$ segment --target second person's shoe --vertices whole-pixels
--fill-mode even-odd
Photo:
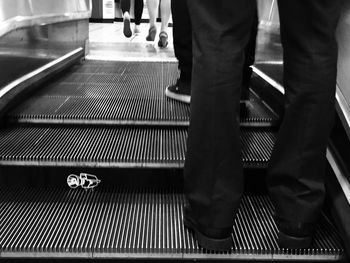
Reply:
[[[165,95],[168,97],[175,100],[189,104],[191,100],[191,94],[190,96],[191,90],[191,86],[190,82],[184,82],[179,79],[178,79],[175,84],[169,85],[167,88],[166,86]]]
[[[148,34],[146,38],[147,41],[154,41],[157,31],[157,28],[155,26],[151,26],[149,30]]]
[[[208,250],[221,251],[227,251],[231,249],[233,245],[233,242],[231,234],[232,232],[232,228],[226,229],[204,229],[198,225],[193,217],[191,208],[188,204],[184,208],[184,217],[183,221],[185,227],[194,232],[194,237],[198,242],[199,246]]]
[[[130,25],[130,16],[128,15],[124,15],[123,20],[123,32],[125,36],[125,37],[130,38],[132,35],[132,33]]]
[[[162,48],[163,48],[167,47],[168,43],[168,34],[166,32],[162,31],[161,33],[160,31],[159,37],[158,46]]]

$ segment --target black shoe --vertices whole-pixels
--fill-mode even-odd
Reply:
[[[132,36],[132,32],[130,26],[130,18],[128,17],[124,17],[123,22],[124,26],[123,24],[123,32],[125,36],[125,37],[130,38]]]
[[[157,29],[155,26],[151,26],[153,27],[150,27],[148,35],[146,38],[147,41],[154,41],[156,35]]]
[[[314,229],[314,225],[310,223],[291,222],[277,218],[275,218],[276,224],[279,230],[278,235],[278,245],[282,248],[297,249],[301,249],[310,247],[312,240]]]
[[[166,32],[162,31],[161,33],[160,31],[159,37],[158,46],[162,48],[163,48],[167,47],[168,43],[168,36]]]
[[[232,228],[220,229],[204,229],[197,225],[192,215],[192,211],[190,206],[186,205],[184,208],[184,217],[183,221],[185,227],[194,232],[194,237],[198,242],[199,246],[208,250],[221,251],[227,251],[231,249],[233,245],[233,242],[231,234],[232,232]]]
[[[176,83],[168,86],[165,91],[165,95],[170,98],[173,99],[189,104],[191,99],[190,93],[191,91],[191,84],[186,82],[184,82],[179,79],[178,79]]]
[[[249,101],[245,100],[241,100],[240,103],[240,117],[241,119],[245,119],[249,117],[248,114],[249,116],[248,104],[249,106]]]

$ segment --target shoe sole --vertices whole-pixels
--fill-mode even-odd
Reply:
[[[151,28],[153,29],[149,30],[149,33],[147,37],[146,38],[147,41],[154,41],[156,35],[157,29],[155,28]]]
[[[168,40],[164,41],[160,39],[158,42],[158,46],[161,48],[166,48],[168,45],[168,41],[166,41]]]
[[[278,233],[278,244],[280,247],[281,248],[298,249],[302,249],[310,247],[312,240],[312,236],[300,237],[296,237],[288,235],[280,231]]]
[[[169,98],[182,102],[187,103],[185,104],[190,104],[191,98],[191,96],[187,95],[183,95],[175,94],[172,92],[171,92],[168,90],[169,86],[168,86],[165,91],[165,95]]]
[[[158,46],[161,48],[166,48],[168,44],[168,39],[167,35],[163,34],[162,36],[161,34],[158,42]]]
[[[223,239],[218,239],[210,238],[204,235],[196,229],[195,224],[185,218],[184,218],[183,222],[185,227],[194,232],[194,236],[195,238],[198,242],[199,246],[208,250],[221,251],[230,251],[233,245],[233,241],[231,236]]]
[[[125,37],[127,37],[128,38],[132,36],[132,34],[130,24],[130,20],[128,19],[124,19],[123,34],[124,32]]]

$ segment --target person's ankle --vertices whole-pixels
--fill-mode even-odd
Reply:
[[[139,34],[141,32],[140,25],[136,25],[135,23],[134,32],[135,34]]]
[[[125,12],[123,15],[123,18],[126,19],[130,20],[130,16],[129,12]]]
[[[157,28],[156,24],[150,23],[149,25],[149,29],[156,28]]]

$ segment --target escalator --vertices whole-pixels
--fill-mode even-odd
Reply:
[[[182,226],[183,206],[186,201],[183,193],[182,170],[185,158],[187,131],[189,120],[189,106],[164,97],[164,88],[178,78],[177,64],[166,62],[125,62],[83,61],[42,84],[38,90],[19,103],[3,117],[3,124],[0,130],[0,207],[1,215],[0,236],[0,258],[41,259],[67,259],[162,260],[273,261],[282,262],[305,261],[340,261],[345,259],[344,247],[327,207],[317,225],[314,241],[309,249],[280,249],[276,241],[277,229],[273,219],[274,208],[267,194],[263,183],[266,169],[276,137],[280,118],[279,113],[261,97],[254,85],[250,91],[250,100],[245,111],[240,114],[242,152],[246,179],[245,194],[233,227],[234,245],[230,251],[218,253],[200,248],[190,232]]]

